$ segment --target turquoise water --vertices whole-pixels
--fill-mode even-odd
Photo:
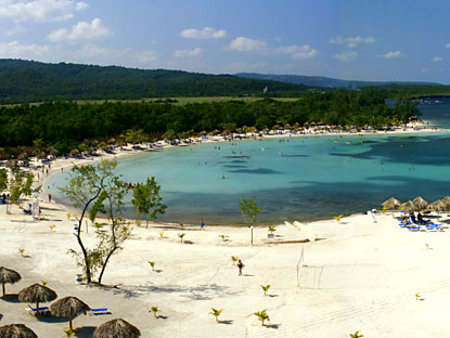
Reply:
[[[379,205],[384,200],[393,196],[405,201],[419,195],[429,200],[434,200],[450,193],[450,134],[422,134],[395,136],[340,136],[270,139],[229,143],[219,143],[188,147],[178,147],[159,152],[145,153],[119,161],[118,171],[125,181],[135,182],[142,181],[148,176],[154,176],[162,186],[162,195],[168,207],[166,214],[158,218],[167,221],[197,223],[203,218],[209,223],[228,223],[243,222],[237,205],[242,196],[249,198],[255,196],[258,204],[264,209],[258,217],[259,222],[269,223],[293,220],[325,219],[341,213],[363,212]],[[450,126],[450,104],[420,106],[426,119],[436,126]],[[61,198],[55,190],[56,186],[64,184],[67,174],[55,177],[49,184],[57,199]]]

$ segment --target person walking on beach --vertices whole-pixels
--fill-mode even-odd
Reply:
[[[205,224],[203,218],[201,221],[200,228],[201,226],[201,230],[205,230],[204,229]]]
[[[241,260],[238,260],[237,266],[239,271],[239,276],[243,275],[242,274],[242,269],[244,266],[244,265]]]

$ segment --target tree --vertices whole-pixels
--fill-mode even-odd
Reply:
[[[7,188],[8,180],[8,175],[6,169],[0,169],[0,192],[5,190]]]
[[[262,285],[262,284],[260,285],[263,290],[265,296],[267,295],[267,291],[269,290],[271,286],[270,284],[266,285]]]
[[[133,191],[133,200],[132,198],[133,212],[137,215],[139,220],[141,220],[143,215],[150,214],[147,218],[147,228],[148,226],[148,218],[153,219],[157,218],[157,214],[164,214],[167,206],[162,203],[162,197],[160,196],[160,192],[161,186],[156,182],[155,177],[152,176],[151,178],[147,178],[146,182],[137,184]]]
[[[248,200],[243,197],[239,203],[239,208],[241,212],[241,214],[244,218],[245,222],[249,227],[255,224],[257,213],[261,212],[262,208],[259,208],[256,203],[256,198],[255,196]]]
[[[256,315],[259,321],[260,320],[262,324],[262,326],[266,325],[264,324],[265,320],[271,321],[270,320],[269,315],[266,313],[267,309],[264,309],[264,310],[257,312],[254,313],[255,317]]]
[[[219,319],[218,319],[223,310],[224,309],[219,309],[211,308],[212,311],[209,313],[214,316],[215,316],[217,322],[219,322]]]
[[[78,258],[78,263],[84,270],[86,279],[88,284],[92,282],[93,267],[97,265],[98,259],[98,251],[88,249],[83,241],[81,234],[81,229],[83,221],[89,209],[97,200],[104,190],[105,181],[113,176],[113,170],[116,165],[116,161],[109,161],[105,160],[94,166],[95,165],[77,166],[73,166],[73,174],[69,181],[68,185],[60,189],[64,194],[73,204],[77,208],[81,208],[81,215],[76,218],[78,222],[77,231],[75,235],[79,246],[81,250],[81,255],[73,250],[69,251]]]

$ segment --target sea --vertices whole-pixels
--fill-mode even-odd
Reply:
[[[143,153],[119,160],[117,172],[125,182],[142,182],[153,175],[161,186],[161,194],[167,207],[165,214],[158,216],[157,220],[177,223],[200,224],[202,218],[207,224],[242,224],[244,220],[239,209],[240,200],[254,198],[261,211],[256,218],[258,224],[277,224],[286,221],[306,221],[328,219],[341,214],[363,213],[374,208],[380,208],[383,201],[393,196],[402,201],[421,196],[430,202],[450,194],[450,134],[444,132],[397,135],[336,135],[316,137],[288,137],[175,147],[161,151]],[[450,101],[418,105],[424,120],[432,127],[450,129]],[[66,172],[50,178],[48,190],[58,202],[69,204],[58,188],[67,184],[71,172]],[[125,216],[133,217],[129,195]]]

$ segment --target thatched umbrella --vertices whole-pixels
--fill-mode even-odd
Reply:
[[[24,289],[19,292],[18,299],[23,302],[29,302],[36,303],[36,313],[39,314],[39,302],[49,302],[57,298],[57,294],[54,291],[47,287],[43,286],[39,284],[34,284]]]
[[[35,332],[34,332],[29,328],[23,324],[9,324],[11,325],[7,325],[0,327],[0,338],[4,338],[2,337],[9,338],[38,338],[38,337]]]
[[[422,210],[426,209],[429,203],[429,202],[423,199],[423,198],[419,196],[415,198],[412,201],[414,205],[417,210]]]
[[[13,284],[21,280],[21,275],[15,271],[8,269],[4,267],[0,267],[0,281],[2,285],[3,296],[5,296],[5,283],[8,283]]]
[[[66,297],[51,304],[50,309],[52,315],[59,317],[68,317],[70,325],[70,330],[73,330],[72,321],[74,318],[81,314],[86,314],[86,312],[90,310],[90,307],[85,303],[79,299],[75,297]]]
[[[399,208],[402,203],[398,200],[393,197],[390,198],[382,203],[383,208],[389,209],[396,210]]]
[[[428,205],[427,209],[429,210],[436,211],[442,211],[447,209],[448,207],[448,205],[442,200],[436,200]]]
[[[408,201],[403,203],[402,203],[399,208],[400,210],[407,211],[414,211],[415,209],[415,207],[412,201]]]
[[[141,336],[140,330],[129,323],[122,319],[114,319],[103,324],[96,328],[94,332],[93,338],[136,338]]]

